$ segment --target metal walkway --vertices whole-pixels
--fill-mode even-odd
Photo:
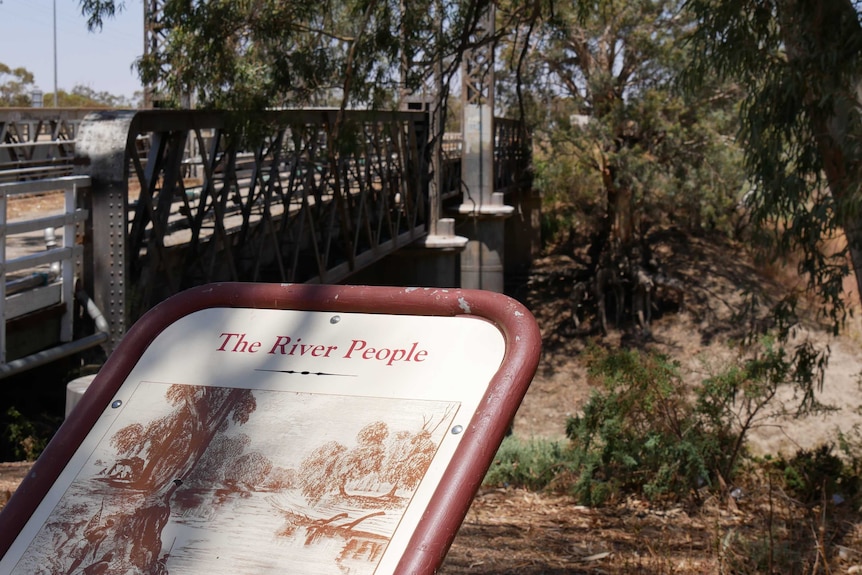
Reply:
[[[113,349],[130,324],[158,302],[188,287],[216,281],[240,281],[341,283],[408,245],[440,250],[457,263],[456,242],[427,242],[429,232],[440,228],[430,215],[453,213],[470,193],[462,184],[459,140],[448,140],[438,174],[431,164],[427,115],[422,112],[339,112],[335,110],[297,110],[263,113],[252,118],[205,111],[98,111],[73,124],[43,119],[23,130],[7,117],[0,120],[7,156],[0,156],[0,176],[19,183],[0,184],[0,217],[6,219],[5,198],[13,193],[37,193],[23,181],[43,174],[39,169],[73,166],[80,179],[37,184],[40,189],[67,189],[61,240],[66,243],[65,266],[51,281],[62,285],[58,305],[61,333],[48,348],[74,349],[76,342]],[[517,122],[496,120],[494,187],[512,199],[523,191],[529,155]],[[31,233],[29,242],[45,253],[45,243],[32,238],[34,231],[59,225],[52,221],[2,227],[4,285],[8,286],[16,255],[7,251],[12,234]],[[10,326],[10,298],[7,294],[3,310],[8,335],[4,344],[45,323],[32,310],[15,320],[24,327]],[[46,349],[28,350],[25,344],[0,362],[0,378],[9,374]],[[49,262],[40,260],[29,273],[44,273]],[[444,235],[455,236],[451,226],[442,225]],[[29,164],[19,164],[28,153]]]

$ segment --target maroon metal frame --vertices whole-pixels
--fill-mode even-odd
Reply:
[[[434,572],[442,562],[497,450],[504,437],[537,368],[541,346],[541,337],[532,314],[518,302],[505,296],[485,291],[429,288],[222,283],[202,286],[181,293],[163,302],[144,315],[130,330],[102,368],[74,411],[62,426],[0,514],[0,557],[5,554],[147,348],[162,331],[182,317],[204,309],[216,307],[435,316],[471,316],[483,318],[495,324],[505,337],[505,355],[432,497],[395,572],[414,575]]]

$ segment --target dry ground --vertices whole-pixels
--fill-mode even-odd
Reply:
[[[652,573],[862,573],[862,520],[857,509],[839,505],[803,506],[761,481],[741,486],[744,498],[710,499],[700,507],[661,509],[633,499],[608,508],[594,509],[580,507],[570,497],[502,489],[486,489],[478,495],[447,557],[443,575],[479,574]],[[570,319],[565,287],[572,284],[564,270],[577,268],[573,258],[552,256],[537,262],[532,283],[522,296],[536,316],[543,333],[544,351],[539,370],[515,419],[514,433],[521,437],[563,438],[566,417],[580,408],[590,395],[583,366],[578,356],[592,337],[599,345],[626,345],[657,350],[679,360],[684,375],[693,385],[736,354],[729,342],[743,334],[745,326],[738,316],[747,290],[760,294],[763,304],[794,286],[783,268],[755,265],[739,246],[720,240],[684,237],[669,232],[655,248],[668,274],[683,281],[688,290],[682,310],[672,300],[653,320],[648,337],[625,328],[602,337],[587,327],[577,331]],[[800,327],[800,336],[831,347],[831,359],[819,401],[837,408],[827,414],[791,420],[779,416],[762,422],[751,438],[752,452],[789,454],[835,439],[836,428],[847,430],[862,420],[856,409],[862,404],[858,380],[862,365],[858,323],[849,322],[847,335],[831,339],[816,322]],[[792,395],[780,398],[792,407]]]
[[[862,523],[857,510],[847,505],[800,506],[760,482],[743,485],[746,497],[707,500],[701,507],[656,508],[634,499],[601,510],[582,507],[564,495],[534,493],[521,490],[485,488],[478,494],[440,572],[444,575],[480,574],[557,575],[573,573],[739,573],[772,572],[823,573],[862,573]],[[592,337],[602,345],[629,345],[658,350],[678,359],[687,378],[695,385],[712,367],[734,357],[728,342],[742,334],[745,326],[735,315],[740,311],[745,290],[758,292],[764,301],[790,287],[791,279],[779,268],[757,266],[734,244],[668,233],[656,244],[656,254],[670,275],[682,280],[688,291],[683,303],[669,296],[653,320],[648,337],[625,328],[601,337],[587,326],[577,330],[571,321],[567,295],[571,272],[578,266],[572,258],[552,255],[537,262],[531,283],[516,295],[532,309],[543,331],[544,349],[541,365],[514,423],[514,433],[521,437],[563,438],[566,416],[582,407],[590,393],[578,355]],[[816,324],[804,326],[800,335],[831,346],[832,360],[820,400],[839,409],[826,415],[791,421],[779,419],[764,422],[752,439],[754,451],[791,453],[800,447],[812,447],[833,437],[836,426],[846,429],[862,421],[854,409],[862,404],[857,378],[862,368],[858,325],[850,323],[847,336],[828,338]],[[4,503],[30,466],[23,463],[4,463],[0,465],[0,504]]]

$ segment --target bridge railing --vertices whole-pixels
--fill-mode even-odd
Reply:
[[[430,180],[427,117],[423,112],[347,112],[342,118],[336,110],[289,110],[242,118],[223,112],[189,111],[98,111],[86,117],[81,110],[5,110],[0,113],[0,182],[29,181],[52,174],[53,165],[91,177],[91,186],[77,183],[78,205],[92,215],[78,236],[83,253],[77,273],[85,293],[93,294],[87,305],[104,312],[103,325],[95,327],[96,340],[109,332],[109,352],[139,315],[171,294],[194,285],[220,280],[340,283],[359,270],[426,235],[429,228],[428,184]],[[516,205],[523,201],[513,192],[528,187],[529,142],[519,122],[495,118],[495,188]],[[443,148],[441,214],[457,205],[462,195],[460,135],[446,135]],[[94,324],[79,310],[85,326],[74,326],[79,333],[94,334]],[[54,345],[68,344],[68,326]],[[4,323],[17,324],[34,314],[28,313]],[[44,300],[44,310],[55,310],[55,301]],[[506,257],[523,242],[515,237]],[[61,289],[73,290],[71,280]]]
[[[8,376],[100,344],[108,338],[104,332],[77,337],[74,328],[75,278],[80,271],[83,249],[79,241],[79,232],[88,215],[86,210],[77,207],[77,194],[90,186],[90,177],[78,176],[33,181],[0,183],[0,318],[0,377]],[[45,215],[41,212],[10,220],[6,217],[9,200],[17,196],[36,196],[50,192],[63,194],[63,206],[59,213]],[[8,331],[14,332],[17,341],[10,343]],[[87,304],[90,298],[82,297],[83,303]]]
[[[0,113],[0,181],[16,181],[59,177],[71,174],[73,169],[75,135],[79,124],[92,109],[72,108],[4,108]]]
[[[531,178],[530,163],[532,158],[531,151],[531,142],[523,122],[514,119],[494,118],[494,136],[494,191],[509,194],[531,187]]]
[[[531,167],[532,155],[531,150],[532,142],[523,122],[513,119],[494,117],[494,191],[510,196],[531,187]],[[462,191],[461,172],[463,145],[461,133],[445,133],[442,144],[443,167],[441,200],[445,202],[460,197]]]
[[[340,282],[353,273],[423,236],[427,229],[427,116],[420,112],[372,112],[325,110],[290,110],[239,118],[226,113],[195,111],[102,112],[87,117],[76,136],[78,169],[92,176],[93,184],[88,200],[92,210],[92,256],[84,259],[93,264],[91,288],[111,327],[112,347],[133,320],[158,302],[186,288],[214,281]]]

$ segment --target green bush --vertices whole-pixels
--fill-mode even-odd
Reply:
[[[712,473],[727,448],[720,437],[709,433],[679,375],[678,366],[662,354],[643,354],[634,350],[609,351],[593,348],[588,353],[588,372],[600,385],[587,402],[581,415],[569,418],[566,432],[572,443],[572,458],[577,471],[577,478],[573,486],[574,493],[583,504],[598,505],[619,494],[637,492],[652,500],[684,496],[709,483]]]
[[[837,454],[833,443],[822,444],[812,449],[800,449],[790,459],[782,457],[768,460],[772,469],[777,471],[786,492],[797,500],[805,504],[818,504],[824,500],[829,501],[836,495],[846,500],[855,499],[860,493],[860,459],[862,450],[858,425],[849,432],[837,431],[839,449]]]
[[[521,487],[536,491],[546,489],[567,466],[567,456],[560,442],[544,439],[521,440],[514,436],[509,436],[503,441],[483,482],[487,485]]]
[[[833,453],[833,445],[823,444],[811,450],[799,449],[791,459],[779,458],[774,465],[781,471],[785,487],[788,493],[803,503],[816,503],[837,493],[837,489],[845,470],[842,460]]]
[[[795,356],[789,355],[769,337],[748,345],[745,353],[693,388],[681,379],[678,364],[661,354],[634,350],[609,350],[590,345],[584,355],[593,392],[580,414],[566,420],[567,445],[545,440],[522,441],[512,436],[504,441],[487,476],[486,483],[540,489],[552,486],[569,488],[582,504],[599,505],[633,492],[654,501],[676,500],[692,495],[697,501],[705,489],[730,485],[744,456],[747,434],[769,416],[770,401],[781,386],[796,385],[805,378]],[[862,435],[857,430],[856,439],[841,435],[842,452],[858,454],[855,458],[844,456],[853,465],[846,466],[830,451],[803,453],[782,464],[789,488],[803,494],[822,487],[826,476],[840,477],[843,493],[856,494],[850,478],[862,465]],[[827,486],[831,494],[836,487]]]
[[[586,170],[578,161],[570,144],[560,141],[554,149],[552,156],[537,149],[534,161],[535,169],[534,185],[541,195],[542,200],[541,219],[541,235],[544,245],[553,246],[571,242],[574,234],[589,235],[603,216],[601,188],[601,180],[590,170]]]

